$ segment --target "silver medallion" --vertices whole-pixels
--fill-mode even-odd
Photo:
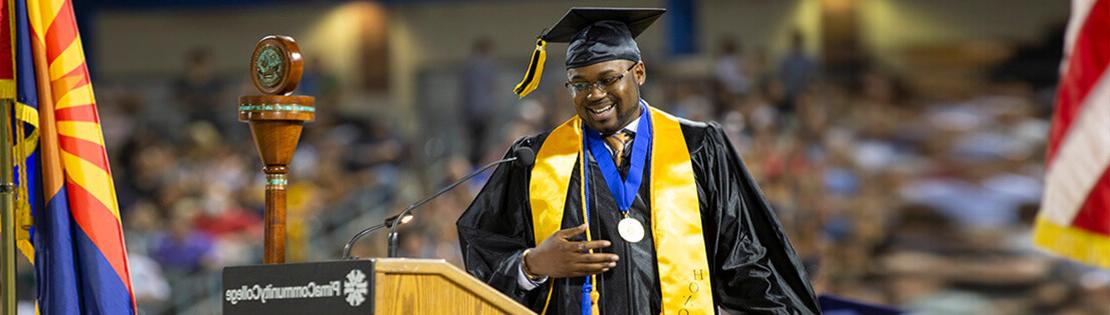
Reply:
[[[620,220],[618,224],[618,231],[621,238],[631,243],[635,243],[641,241],[645,235],[645,231],[643,225],[635,219],[626,216],[626,217]]]

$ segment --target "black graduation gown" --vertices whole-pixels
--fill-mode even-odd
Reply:
[[[690,153],[695,174],[714,302],[720,308],[741,314],[816,314],[820,311],[801,264],[775,216],[723,131],[718,125],[683,120],[680,125]],[[517,281],[521,255],[525,249],[535,247],[528,191],[531,168],[512,164],[505,164],[497,168],[479,194],[456,223],[467,272],[538,313],[542,310],[550,283],[556,285],[547,314],[580,314],[584,277],[552,279],[531,291],[522,290]],[[598,276],[599,306],[602,314],[659,314],[661,301],[658,274],[648,205],[650,172],[646,166],[644,181],[629,214],[644,224],[647,235],[639,243],[628,243],[619,237],[616,227],[621,216],[595,161],[590,158],[590,228],[594,239],[610,240],[613,245],[603,251],[620,255],[617,266]],[[582,224],[579,188],[579,173],[575,171],[570,180],[562,227],[567,228]],[[549,132],[515,141],[509,152],[519,147],[528,147],[538,152]]]

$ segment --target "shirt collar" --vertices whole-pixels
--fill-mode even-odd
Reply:
[[[639,122],[641,117],[637,115],[637,117],[631,120],[631,122],[624,126],[622,130],[631,132],[631,134],[635,134],[637,131]],[[613,148],[606,142],[606,148],[609,149],[610,153],[614,153]],[[647,112],[642,110],[640,115],[648,114]]]

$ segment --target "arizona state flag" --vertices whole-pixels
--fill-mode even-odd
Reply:
[[[19,241],[21,251],[33,261],[36,272],[38,306],[41,314],[136,314],[117,201],[82,46],[70,0],[6,0],[4,4],[4,22],[12,32],[0,32],[9,46],[0,45],[0,58],[6,54],[13,62],[0,59],[0,91],[6,87],[4,73],[14,73],[16,107],[13,126],[16,182],[19,188],[16,205],[22,237]]]
[[[1110,72],[1106,72],[1110,64],[1110,0],[1074,0],[1066,35],[1065,50],[1046,156],[1045,193],[1034,231],[1034,243],[1046,250],[1080,261],[1110,269],[1110,120]]]

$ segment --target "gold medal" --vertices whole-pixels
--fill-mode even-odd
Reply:
[[[621,238],[631,243],[636,243],[642,240],[645,234],[643,225],[637,220],[627,216],[625,218],[621,219],[618,224],[618,231]]]

